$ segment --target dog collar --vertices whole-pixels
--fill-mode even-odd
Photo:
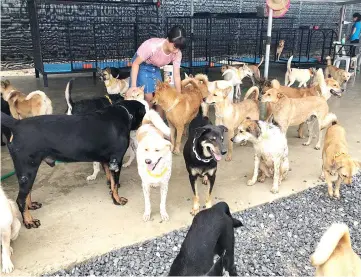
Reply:
[[[212,158],[206,159],[202,159],[198,154],[195,148],[195,140],[196,140],[194,137],[193,143],[193,147],[192,149],[195,155],[198,160],[206,163],[210,162],[210,161],[214,159]]]
[[[147,172],[151,177],[156,178],[160,178],[168,171],[168,167],[164,167],[164,169],[160,172],[162,173],[157,173],[157,174],[152,172],[152,171],[147,169]]]
[[[127,112],[130,120],[134,119],[133,118],[133,115],[130,114],[126,107],[125,107],[121,105],[118,106],[124,108]]]
[[[172,110],[179,102],[180,101],[178,97],[177,97],[173,104],[172,104],[170,108],[169,108],[164,112],[168,112]]]
[[[108,100],[111,105],[113,105],[112,101],[108,95],[105,95],[105,96]]]

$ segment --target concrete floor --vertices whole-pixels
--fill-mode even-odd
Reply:
[[[143,196],[135,161],[129,168],[122,170],[119,194],[129,199],[128,205],[121,207],[113,205],[105,183],[105,176],[101,173],[95,181],[87,182],[85,178],[92,173],[92,163],[59,164],[54,169],[44,164],[40,168],[34,186],[32,196],[33,200],[43,203],[43,208],[32,212],[33,217],[40,219],[42,224],[40,228],[28,230],[22,227],[19,238],[13,243],[14,252],[12,259],[16,268],[13,275],[36,275],[57,270],[120,247],[149,239],[190,224],[193,218],[190,214],[192,194],[182,156],[175,156],[167,203],[167,208],[170,218],[169,222],[160,222],[159,207],[159,189],[154,189],[151,194],[153,209],[151,222],[143,223],[142,216],[144,209]],[[271,180],[267,179],[265,183],[258,183],[252,187],[245,185],[253,172],[253,148],[251,144],[234,147],[233,161],[229,162],[220,161],[213,196],[214,203],[222,200],[227,201],[233,212],[242,210],[286,196],[316,185],[321,168],[321,151],[314,150],[315,139],[310,147],[302,146],[303,140],[296,138],[296,128],[290,128],[288,132],[289,158],[292,170],[287,180],[282,183],[279,194],[275,195],[270,192]],[[329,100],[330,111],[336,113],[341,123],[346,129],[350,152],[356,158],[361,159],[361,120],[361,78],[359,74],[355,79],[349,82],[347,91],[341,99],[333,98]],[[7,77],[17,88],[27,93],[36,89],[44,90],[52,100],[55,113],[63,113],[66,107],[64,97],[65,86],[70,76],[57,75],[49,77],[49,88],[43,89],[41,80],[37,80],[33,77]],[[104,94],[104,89],[101,83],[94,84],[91,76],[83,76],[79,75],[75,82],[73,93],[73,100],[81,99]],[[11,199],[15,199],[18,191],[17,178],[12,176],[1,183]],[[1,167],[2,175],[12,170],[13,166],[6,147],[2,147]],[[283,79],[285,69],[280,70],[271,70],[271,76]],[[199,187],[201,191],[201,202],[205,200],[206,188]]]

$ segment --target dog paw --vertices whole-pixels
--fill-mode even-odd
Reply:
[[[127,204],[128,201],[129,200],[123,197],[119,197],[119,198],[118,200],[114,198],[113,193],[112,196],[111,195],[114,204],[117,205],[122,205],[122,206],[126,204]]]
[[[180,150],[178,149],[174,149],[173,152],[173,154],[178,155],[180,154]]]
[[[151,212],[150,214],[150,210],[149,212],[144,212],[143,216],[143,220],[146,222],[150,220]]]
[[[86,179],[87,181],[91,181],[96,179],[96,176],[92,175],[88,176]]]
[[[126,168],[130,166],[130,163],[126,162],[128,163],[125,163],[121,166],[124,168]]]
[[[169,220],[169,216],[166,211],[164,211],[160,213],[161,215],[162,222],[163,221],[168,221]]]
[[[38,202],[31,202],[31,203],[28,207],[29,210],[36,210],[41,208],[42,206],[42,204]]]
[[[340,199],[340,193],[338,192],[336,192],[335,191],[334,196],[336,199]]]
[[[31,220],[33,221],[29,221],[25,222],[24,220],[24,224],[27,229],[36,228],[37,228],[41,225],[40,220],[36,219]]]
[[[304,146],[309,146],[311,144],[307,142],[305,142],[301,144]]]
[[[267,178],[263,175],[264,176],[259,176],[257,180],[257,181],[262,183],[265,182],[265,178]]]
[[[325,177],[322,175],[320,175],[319,178],[320,181],[324,182],[325,181]]]
[[[14,266],[11,260],[10,261],[10,257],[3,257],[2,264],[2,272],[6,274],[7,274],[11,273],[14,269]]]
[[[316,150],[320,150],[320,146],[317,146],[317,145],[313,148]]]
[[[248,180],[247,185],[248,186],[252,186],[256,183],[252,180]]]
[[[211,201],[205,203],[205,208],[208,209],[212,207],[212,205]]]
[[[195,216],[198,212],[199,214],[200,209],[198,208],[192,208],[191,215]]]
[[[331,198],[333,198],[333,191],[329,190],[328,193]]]
[[[273,186],[271,190],[271,191],[273,194],[277,194],[279,191],[278,186]]]
[[[231,161],[232,159],[232,155],[227,155],[225,160],[227,161]]]

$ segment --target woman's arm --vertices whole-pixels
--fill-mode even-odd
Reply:
[[[175,87],[177,91],[178,94],[182,93],[181,92],[181,82],[180,71],[180,67],[178,66],[173,66],[174,77]]]
[[[132,64],[131,70],[131,74],[132,78],[131,77],[132,82],[131,83],[131,87],[133,87],[133,88],[137,86],[137,80],[139,69],[140,64],[144,62],[144,61],[141,57],[137,56],[137,57]]]

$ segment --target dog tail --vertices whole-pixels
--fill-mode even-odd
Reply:
[[[317,246],[315,251],[311,257],[311,264],[314,266],[319,266],[325,263],[330,257],[334,251],[336,247],[340,246],[346,248],[351,248],[351,243],[348,225],[339,223],[334,223],[324,234],[321,239]]]
[[[290,72],[291,72],[291,65],[293,57],[293,55],[288,59],[287,64],[287,71]]]
[[[264,58],[263,55],[260,62],[257,66],[259,68],[261,66],[264,61]]]
[[[208,76],[204,74],[198,74],[195,76],[195,80],[196,78],[197,80],[202,82],[206,85],[208,86],[208,80],[209,82],[208,77]]]
[[[146,120],[152,122],[153,125],[165,135],[165,136],[170,137],[170,129],[165,123],[158,113],[154,110],[150,109],[145,115],[143,119],[143,121]]]
[[[333,126],[335,121],[337,124],[337,116],[333,113],[328,113],[325,117],[321,124],[321,128],[320,129],[322,130],[330,126],[332,124]]]
[[[237,78],[237,77],[236,73],[234,69],[227,69],[223,72],[222,77],[223,77],[228,74],[230,73],[232,76],[231,80],[236,80]]]
[[[259,88],[256,86],[252,86],[252,87],[248,89],[247,93],[245,95],[244,100],[248,99],[249,96],[254,92],[255,92],[255,96],[254,100],[258,101],[259,97]]]
[[[66,113],[67,115],[71,115],[72,114],[73,102],[71,96],[72,85],[74,80],[75,79],[71,79],[67,84],[65,91],[65,99],[67,103],[68,108]]]
[[[329,56],[326,57],[327,64],[328,66],[333,64],[331,62],[331,57]]]
[[[186,78],[188,79],[184,79],[182,82],[182,86],[188,86],[186,85],[192,84],[195,88],[199,88],[197,83],[194,79],[190,78]]]
[[[15,123],[16,125],[17,120],[10,116],[2,112],[1,113],[1,125],[6,127],[12,130],[13,129],[15,128]]]

